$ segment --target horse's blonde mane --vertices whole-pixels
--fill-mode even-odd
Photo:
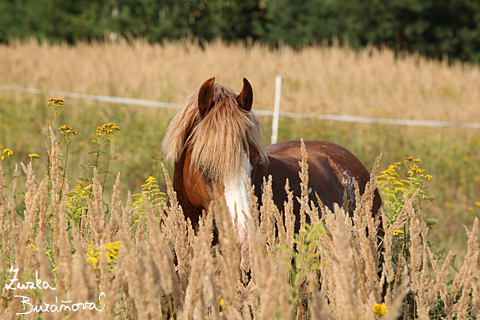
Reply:
[[[198,106],[198,89],[193,92],[182,102],[170,124],[163,142],[163,151],[167,159],[174,162],[178,161],[182,155],[189,148],[192,153],[191,166],[197,168],[202,165],[208,170],[211,177],[220,181],[225,181],[234,177],[243,167],[243,152],[249,153],[249,144],[255,148],[259,154],[261,161],[267,161],[267,156],[261,140],[259,129],[259,120],[255,115],[240,108],[236,100],[238,93],[229,88],[215,84],[214,107],[195,125],[199,111]]]

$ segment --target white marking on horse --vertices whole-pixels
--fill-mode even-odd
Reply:
[[[348,171],[344,171],[343,174],[341,183],[345,189],[346,188],[351,187],[353,183],[352,181],[352,177],[350,176]]]
[[[244,240],[244,232],[246,217],[250,218],[249,205],[250,201],[243,171],[237,173],[235,177],[225,182],[225,197],[227,206],[228,206],[230,215],[233,223],[235,218],[235,208],[238,216],[237,224],[238,222],[239,233],[242,244]],[[245,152],[244,154],[243,167],[249,179],[251,177],[252,167]]]

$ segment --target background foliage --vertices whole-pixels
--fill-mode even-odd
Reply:
[[[132,38],[142,37],[152,42],[160,42],[166,39],[178,39],[188,36],[198,37],[201,43],[217,38],[229,41],[258,41],[273,45],[286,44],[294,47],[322,42],[334,43],[339,39],[355,49],[369,44],[385,45],[399,52],[405,51],[418,52],[432,58],[446,58],[480,63],[480,0],[395,0],[391,1],[369,0],[309,0],[301,1],[279,0],[246,0],[242,1],[222,0],[164,0],[160,1],[146,0],[102,0],[98,1],[84,0],[1,0],[0,5],[0,42],[7,42],[19,38],[32,37],[54,41],[99,40],[107,36],[113,38],[121,37]]]

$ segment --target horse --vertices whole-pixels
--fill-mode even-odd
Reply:
[[[287,178],[295,197],[301,197],[299,170],[302,158],[301,141],[284,141],[264,147],[260,135],[260,122],[252,111],[253,97],[253,89],[248,80],[244,78],[242,91],[238,93],[232,89],[215,83],[215,76],[207,80],[181,103],[167,130],[162,147],[167,160],[174,162],[173,186],[186,219],[190,219],[193,227],[197,228],[203,210],[207,211],[212,200],[215,187],[224,198],[233,222],[237,213],[238,232],[242,242],[246,220],[250,218],[249,199],[245,173],[255,187],[255,193],[261,205],[262,184],[265,178],[272,177],[273,201],[281,212],[288,197],[284,189]],[[352,215],[355,207],[355,193],[354,180],[356,180],[362,195],[370,178],[369,172],[351,152],[336,144],[322,141],[305,141],[304,145],[308,155],[309,199],[316,205],[323,205],[333,211],[334,202],[342,207],[345,193],[349,202],[349,214]],[[382,203],[378,190],[375,189],[371,214],[376,215]],[[300,206],[297,202],[293,207],[296,218],[295,232],[299,232]],[[322,200],[319,204],[316,195]]]

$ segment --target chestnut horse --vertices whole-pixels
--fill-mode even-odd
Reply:
[[[163,142],[163,149],[167,159],[175,163],[173,186],[185,215],[196,229],[203,210],[207,210],[212,199],[214,184],[224,197],[233,221],[237,209],[240,238],[243,240],[245,220],[250,217],[248,193],[244,173],[250,178],[255,187],[256,196],[261,201],[263,179],[272,176],[273,199],[279,210],[283,210],[287,195],[284,188],[287,178],[295,197],[301,196],[299,172],[302,158],[301,141],[285,141],[264,147],[261,142],[258,118],[252,113],[253,91],[249,81],[243,78],[243,89],[239,94],[231,89],[215,83],[215,78],[210,78],[182,103],[170,124]],[[358,183],[362,195],[370,177],[369,172],[353,154],[336,144],[320,141],[306,141],[305,146],[308,155],[310,199],[318,206],[316,194],[331,211],[335,202],[341,206],[346,192],[350,203],[349,207],[351,215],[355,207],[354,178]],[[372,214],[376,214],[382,203],[378,190],[375,190]],[[300,204],[296,203],[294,207],[296,218],[296,230],[298,233]]]

